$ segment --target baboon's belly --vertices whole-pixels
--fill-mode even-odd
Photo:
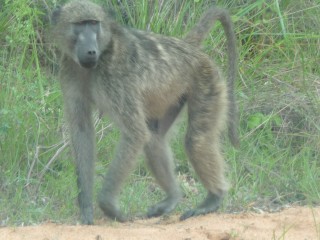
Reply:
[[[144,108],[146,115],[147,118],[151,118],[158,119],[162,117],[167,111],[170,107],[174,105],[178,102],[180,97],[186,92],[185,87],[181,86],[176,86],[166,87],[165,89],[161,89],[155,88],[151,90],[146,90],[143,94],[143,101]]]

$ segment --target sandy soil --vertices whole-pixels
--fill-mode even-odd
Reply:
[[[179,240],[203,240],[207,239],[212,240],[229,240],[234,239],[244,240],[252,239],[257,240],[269,239],[309,240],[313,239],[320,240],[320,207],[314,208],[292,208],[276,213],[260,213],[224,214],[211,214],[190,219],[180,222],[177,216],[172,216],[166,219],[160,218],[145,220],[139,220],[125,224],[100,220],[93,226],[80,226],[62,225],[51,223],[45,223],[37,226],[0,228],[0,239],[7,240],[94,240],[120,240],[124,239],[141,240],[172,240],[170,239]]]

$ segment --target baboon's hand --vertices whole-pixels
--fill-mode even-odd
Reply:
[[[86,225],[93,225],[93,211],[92,207],[86,207],[88,208],[81,209],[81,224]]]

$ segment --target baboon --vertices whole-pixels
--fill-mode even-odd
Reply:
[[[167,133],[184,106],[187,105],[188,125],[185,140],[185,147],[188,157],[201,181],[208,191],[206,199],[198,206],[182,215],[181,220],[194,216],[215,211],[219,206],[228,187],[224,175],[224,162],[219,149],[220,136],[229,115],[229,135],[233,144],[238,145],[238,137],[236,133],[236,114],[233,93],[233,84],[236,73],[237,57],[234,32],[230,18],[226,10],[218,8],[212,8],[206,12],[199,22],[184,39],[180,39],[124,27],[111,18],[109,14],[96,4],[85,0],[79,0],[70,2],[54,11],[52,18],[52,37],[62,53],[60,80],[64,101],[65,115],[70,130],[71,142],[76,161],[77,181],[79,192],[78,198],[82,224],[93,224],[93,199],[92,195],[95,152],[95,136],[92,118],[92,112],[94,108],[108,115],[117,125],[121,132],[120,141],[113,160],[110,165],[98,197],[99,206],[108,217],[120,221],[126,221],[127,217],[121,213],[118,203],[120,190],[126,178],[133,169],[140,153],[144,152],[147,164],[158,183],[168,196],[147,211],[147,217],[154,217],[171,212],[183,196],[175,177],[172,156],[168,141]],[[198,47],[214,24],[215,20],[221,20],[228,40],[229,62],[229,85],[224,81],[216,64]]]

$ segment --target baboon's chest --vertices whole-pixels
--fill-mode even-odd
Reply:
[[[111,100],[109,95],[106,92],[105,88],[102,86],[96,83],[93,83],[91,87],[91,92],[93,103],[98,110],[102,113],[108,113],[111,111],[112,107],[112,100]]]

